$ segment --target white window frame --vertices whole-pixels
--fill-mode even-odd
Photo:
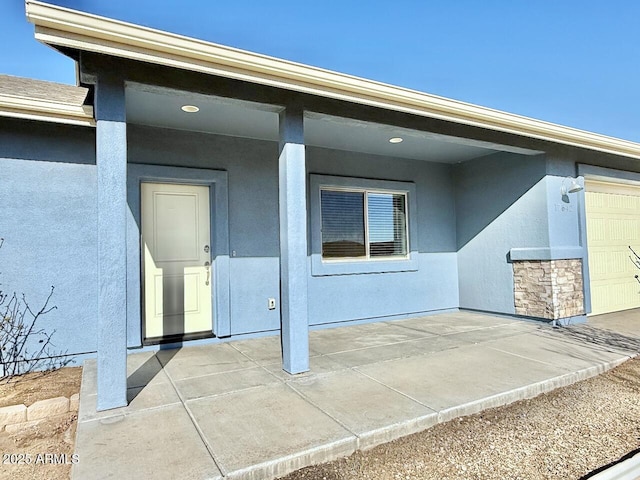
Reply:
[[[402,190],[372,189],[349,187],[339,187],[328,185],[321,185],[319,189],[320,200],[320,226],[322,226],[322,191],[328,191],[358,193],[364,193],[364,199],[363,211],[364,219],[364,230],[365,256],[355,257],[321,258],[324,263],[344,262],[352,262],[357,261],[361,262],[399,260],[408,260],[410,256],[409,222],[408,207],[408,190]],[[402,255],[378,256],[371,257],[370,250],[370,240],[368,206],[368,194],[381,194],[400,195],[404,196],[405,213],[405,228],[406,254]],[[322,240],[322,231],[321,233],[321,242]]]
[[[367,179],[363,178],[334,176],[317,174],[309,174],[309,230],[311,262],[311,276],[349,275],[377,273],[411,272],[419,270],[417,248],[419,244],[418,233],[418,221],[416,185],[412,182]],[[367,258],[359,257],[328,259],[322,259],[322,245],[321,192],[323,190],[366,191],[373,193],[398,193],[405,194],[405,227],[407,231],[407,256],[369,257],[369,248],[367,240]],[[365,210],[365,221],[368,222],[368,211]],[[368,223],[365,227],[368,236]]]

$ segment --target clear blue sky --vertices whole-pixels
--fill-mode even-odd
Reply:
[[[635,0],[434,0],[417,1],[254,0],[51,0],[56,4],[147,26],[359,76],[553,122],[640,142],[640,2]],[[23,1],[19,0],[0,0],[0,73],[71,83],[76,82],[72,61],[33,40],[33,27],[25,21]]]

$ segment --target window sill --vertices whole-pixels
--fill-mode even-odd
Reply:
[[[417,258],[415,253],[411,253],[408,258],[395,260],[387,259],[383,260],[323,261],[320,254],[312,254],[311,259],[311,276],[323,276],[346,275],[386,273],[407,272],[418,271],[418,265]]]

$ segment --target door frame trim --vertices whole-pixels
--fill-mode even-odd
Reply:
[[[130,163],[127,166],[127,200],[129,208],[127,218],[127,347],[132,348],[143,346],[144,312],[142,270],[143,262],[141,244],[141,183],[146,182],[208,186],[210,193],[212,279],[213,283],[212,294],[212,335],[219,337],[228,337],[231,333],[230,310],[229,253],[229,222],[228,177],[227,171]]]

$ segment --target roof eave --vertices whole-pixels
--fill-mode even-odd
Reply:
[[[93,117],[93,107],[84,105],[71,105],[41,100],[4,95],[0,95],[0,116],[7,117],[27,119],[85,126],[95,126],[95,121]]]
[[[44,43],[210,74],[387,109],[510,133],[523,136],[640,159],[640,144],[629,141],[542,121],[403,88],[211,43],[31,0],[27,0],[27,17],[36,27],[35,38]]]

